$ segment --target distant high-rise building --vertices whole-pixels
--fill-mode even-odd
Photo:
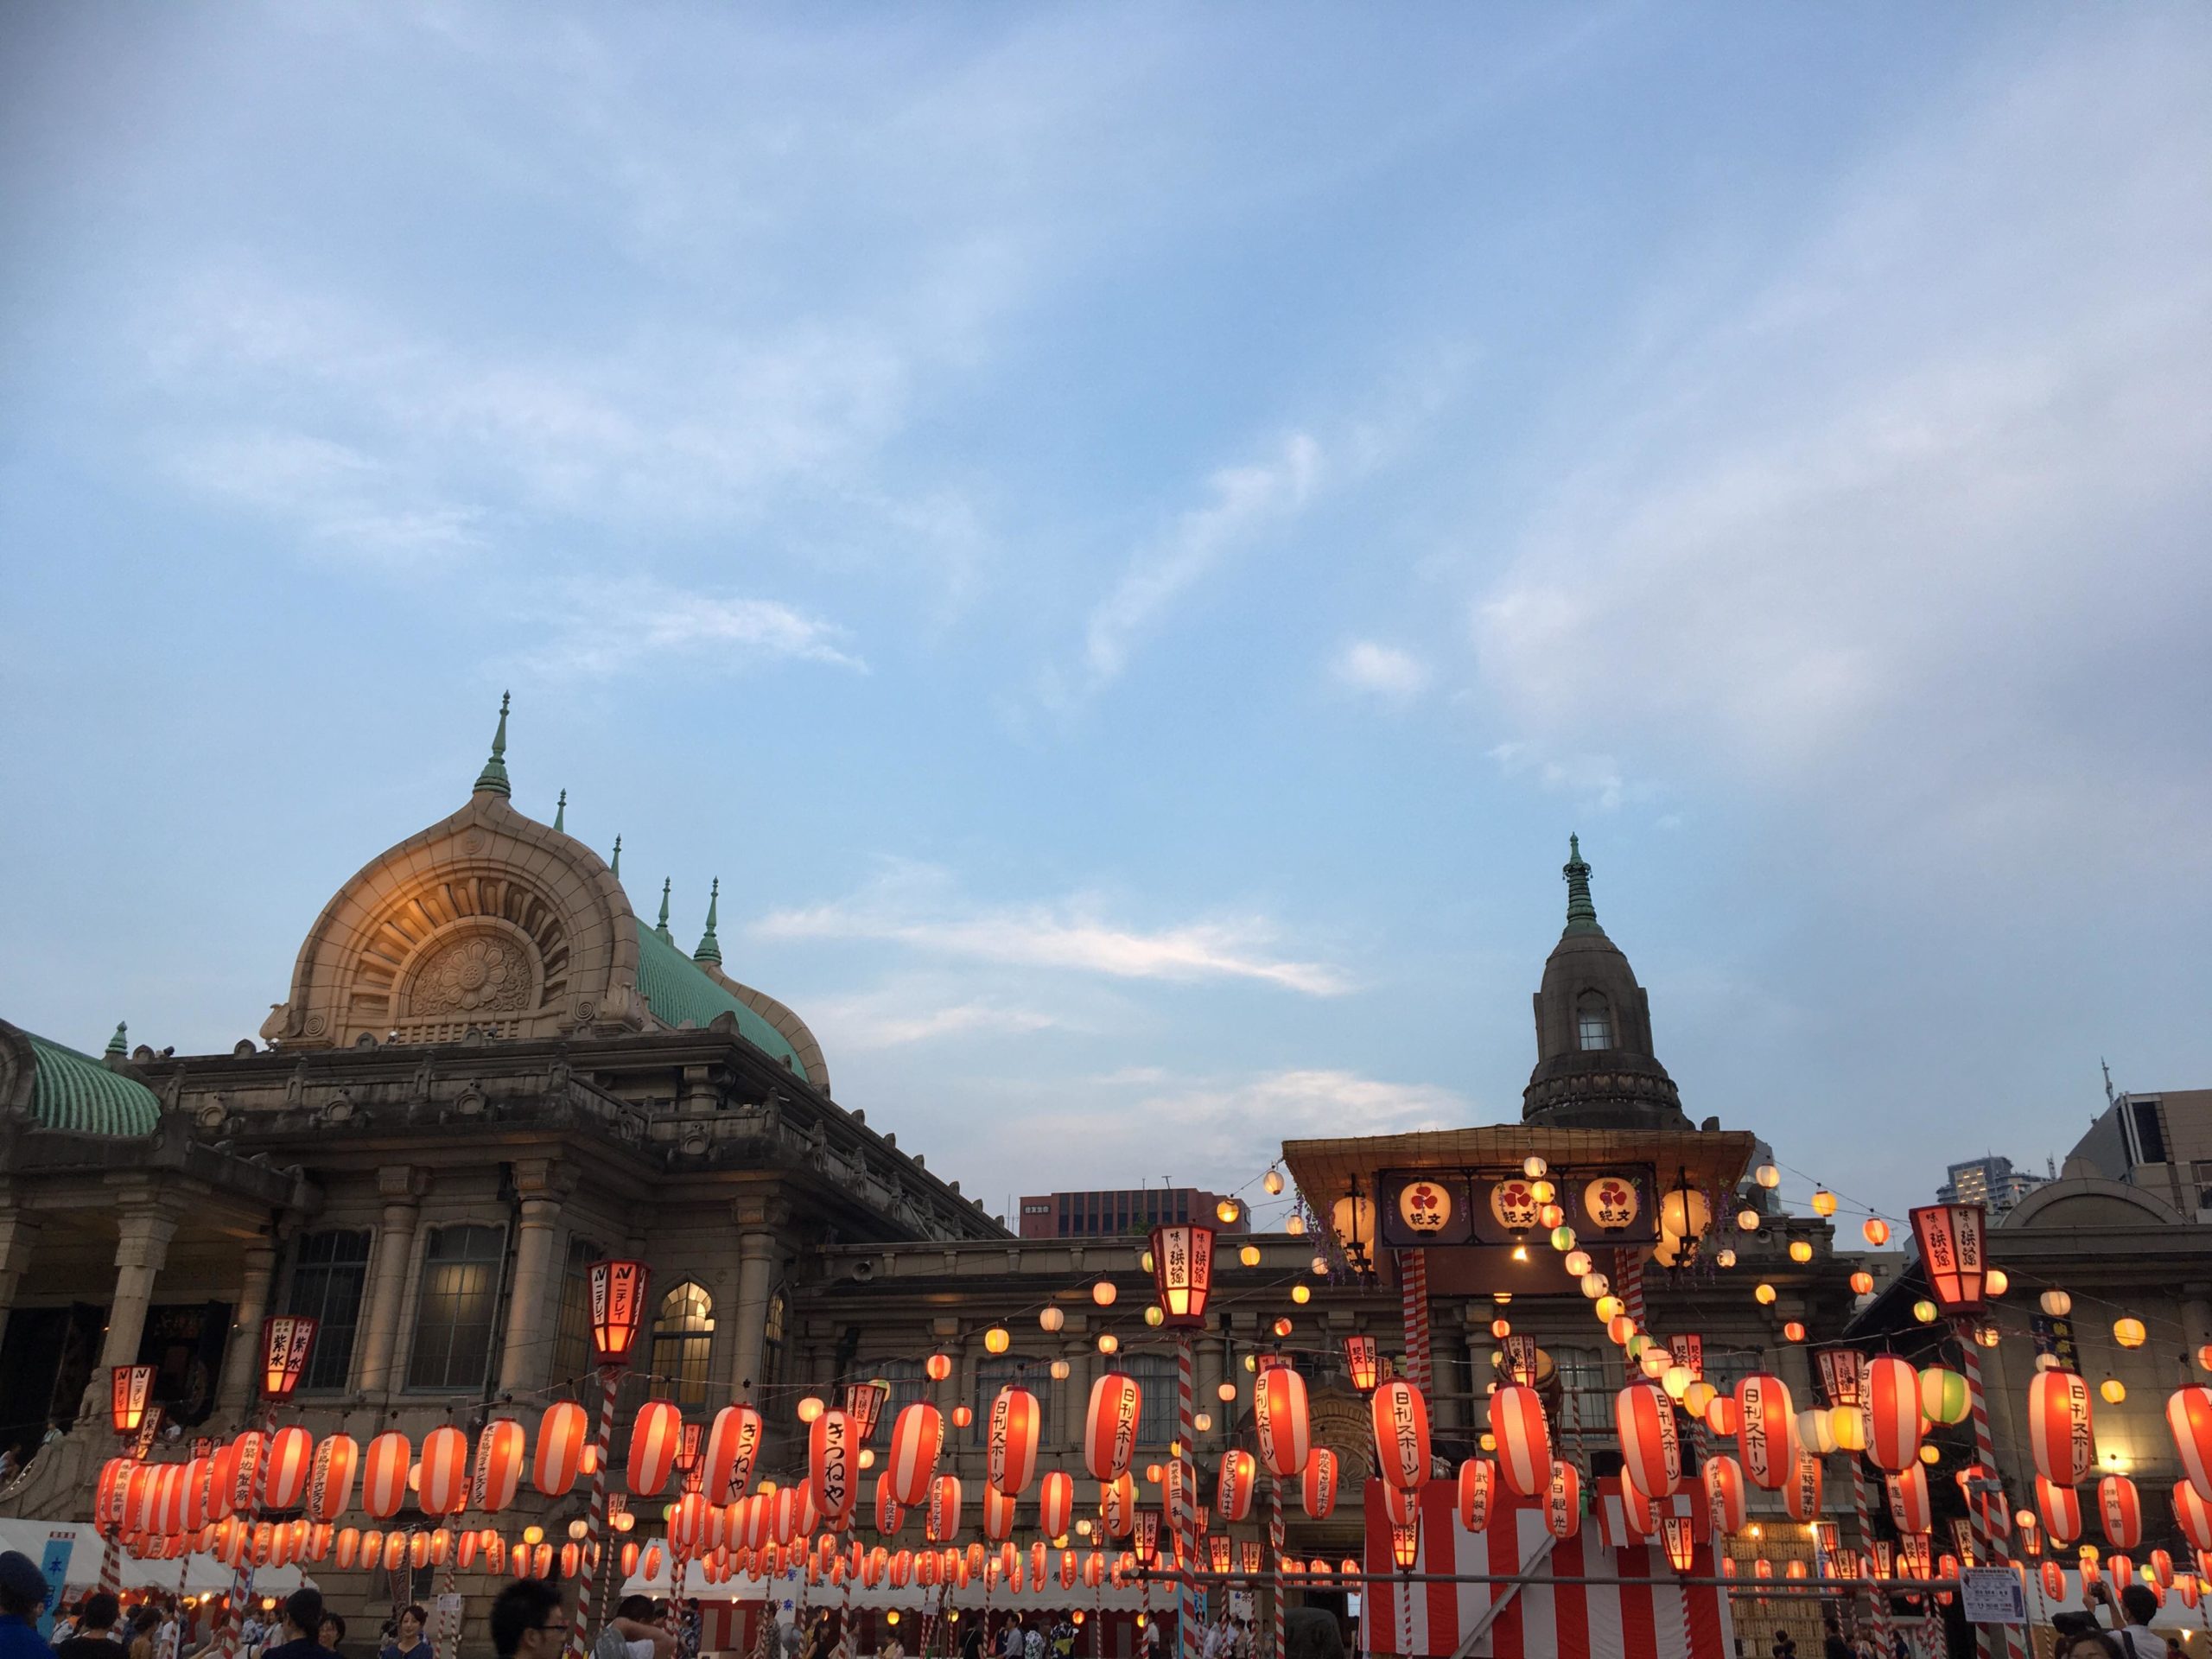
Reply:
[[[2005,1212],[2045,1179],[2015,1170],[2010,1158],[1994,1154],[1948,1166],[1948,1179],[1938,1188],[1936,1197],[1940,1203],[1980,1204],[1993,1216]]]
[[[2098,1176],[2155,1192],[2185,1217],[2200,1217],[2212,1213],[2212,1088],[2145,1093],[2117,1093],[2064,1160],[2064,1174]]]
[[[1224,1195],[1185,1186],[1049,1193],[1024,1196],[1020,1201],[1019,1236],[1030,1238],[1134,1236],[1148,1232],[1154,1225],[1199,1220],[1222,1231],[1249,1232],[1249,1212],[1241,1206],[1237,1221],[1225,1226],[1218,1220],[1217,1209]]]

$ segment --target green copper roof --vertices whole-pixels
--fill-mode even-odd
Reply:
[[[509,694],[503,693],[500,713],[490,755],[473,787],[477,791],[492,791],[506,797],[512,791],[504,759],[509,706]]]
[[[36,1057],[31,1108],[35,1120],[42,1128],[116,1135],[143,1135],[156,1131],[160,1110],[157,1096],[143,1084],[84,1054],[29,1033],[24,1033]]]
[[[1570,889],[1565,933],[1586,933],[1603,932],[1597,919],[1590,891],[1591,867],[1582,858],[1579,849],[1579,835],[1570,835],[1570,860],[1562,868]]]
[[[661,932],[639,928],[638,988],[655,1016],[671,1027],[690,1021],[702,1029],[724,1011],[734,1014],[740,1034],[774,1058],[788,1058],[797,1076],[805,1079],[809,1074],[788,1041],[766,1020],[710,978]]]
[[[693,954],[696,960],[721,965],[721,957],[716,937],[716,919],[719,885],[718,877],[713,880],[704,934]]]

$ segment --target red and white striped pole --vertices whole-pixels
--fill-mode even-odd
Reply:
[[[607,1490],[616,1400],[618,1368],[610,1366],[600,1368],[601,1404],[594,1444],[596,1449],[588,1515],[587,1555],[591,1547],[602,1545],[607,1516]],[[587,1634],[593,1597],[593,1577],[587,1573],[579,1579],[576,1611],[571,1623],[567,1650],[570,1659],[581,1659],[587,1648]]]
[[[1285,1540],[1285,1529],[1281,1476],[1270,1477],[1269,1544],[1272,1554],[1273,1644],[1270,1659],[1286,1659],[1286,1621],[1282,1554]]]
[[[1402,1294],[1402,1322],[1408,1379],[1427,1396],[1431,1391],[1432,1370],[1431,1338],[1425,1255],[1421,1249],[1405,1249],[1395,1253]]]
[[[1873,1540],[1871,1522],[1871,1511],[1861,1454],[1849,1453],[1847,1459],[1850,1465],[1860,1550],[1871,1556]],[[1885,1655],[1894,1650],[1888,1597],[1876,1581],[1868,1587],[1872,1617],[1880,1648]]]
[[[1992,1480],[1997,1478],[1996,1458],[1978,1353],[1971,1322],[1961,1319],[1955,1326],[1962,1357],[1962,1371],[1967,1385],[1977,1460]],[[1991,1566],[2009,1566],[2009,1551],[2001,1531],[1989,1524],[1988,1500],[1980,1493],[1967,1493],[1967,1510],[1979,1554]],[[1976,1625],[1979,1650],[1992,1656],[1998,1647],[1994,1631],[2002,1630],[2006,1659],[2028,1659],[2017,1626]]]
[[[1187,1331],[1179,1332],[1177,1344],[1179,1434],[1177,1460],[1181,1468],[1180,1500],[1173,1519],[1180,1578],[1179,1598],[1177,1649],[1179,1659],[1198,1659],[1196,1588],[1189,1574],[1196,1569],[1198,1548],[1194,1523],[1196,1466],[1193,1453],[1195,1427],[1193,1344]]]

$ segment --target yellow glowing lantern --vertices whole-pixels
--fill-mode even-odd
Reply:
[[[1529,1187],[1530,1197],[1540,1205],[1548,1205],[1554,1204],[1557,1197],[1557,1190],[1555,1185],[1548,1179],[1538,1179],[1532,1182]]]
[[[1941,1453],[1937,1446],[1931,1443],[1925,1443],[1921,1447],[1918,1454],[1921,1463],[1932,1466],[1940,1460]]]
[[[1715,1259],[1716,1265],[1722,1269],[1732,1268],[1737,1264],[1738,1255],[1733,1248],[1723,1246],[1717,1253]]]
[[[1301,1305],[1310,1302],[1312,1296],[1311,1287],[1306,1284],[1301,1283],[1293,1286],[1290,1294],[1294,1302]]]
[[[1071,1374],[1070,1362],[1063,1358],[1052,1361],[1049,1368],[1050,1374],[1054,1380],[1065,1380]]]
[[[1789,1254],[1792,1261],[1801,1264],[1811,1262],[1814,1255],[1814,1248],[1810,1242],[1803,1239],[1795,1239],[1789,1245]]]
[[[2142,1321],[2131,1315],[2117,1320],[2113,1326],[2113,1338],[2120,1346],[2128,1349],[2139,1348],[2144,1345],[2147,1338],[2146,1327]]]
[[[984,1332],[983,1342],[986,1351],[993,1356],[1002,1356],[1008,1351],[1011,1344],[1010,1333],[1003,1327],[994,1325]]]
[[[1248,1268],[1259,1266],[1261,1259],[1261,1251],[1255,1244],[1248,1243],[1239,1248],[1238,1258],[1241,1264]]]
[[[1933,1323],[1938,1315],[1938,1310],[1933,1301],[1922,1298],[1913,1304],[1912,1312],[1916,1321],[1924,1325]]]
[[[2122,1402],[2126,1398],[2126,1390],[2124,1384],[2115,1377],[2108,1376],[2100,1384],[2100,1394],[2107,1403],[2115,1404]]]
[[[1217,1392],[1218,1399],[1226,1403],[1234,1402],[1237,1396],[1237,1389],[1234,1382],[1224,1382],[1217,1385]]]
[[[1563,1268],[1569,1274],[1580,1277],[1590,1274],[1593,1268],[1592,1258],[1586,1250],[1579,1249],[1568,1253],[1562,1264]]]
[[[1307,1230],[1306,1217],[1294,1211],[1284,1222],[1283,1230],[1287,1235],[1295,1236],[1303,1236]]]
[[[1747,1232],[1756,1231],[1760,1224],[1761,1216],[1756,1209],[1746,1207],[1738,1211],[1735,1220],[1740,1230]]]
[[[1823,1188],[1815,1190],[1811,1199],[1811,1206],[1816,1215],[1824,1217],[1831,1217],[1837,1212],[1838,1202],[1834,1193]]]
[[[1285,1189],[1284,1178],[1278,1170],[1271,1168],[1266,1174],[1262,1183],[1264,1191],[1271,1196],[1280,1195]]]
[[[1118,1351],[1120,1344],[1117,1338],[1113,1332],[1102,1332],[1096,1339],[1096,1348],[1099,1352],[1105,1355],[1111,1355]]]
[[[1763,1188],[1770,1190],[1778,1188],[1781,1181],[1781,1173],[1777,1166],[1770,1163],[1758,1166],[1755,1172],[1754,1178],[1758,1185]]]
[[[1683,1402],[1694,1379],[1688,1368],[1678,1364],[1669,1364],[1660,1378],[1662,1389],[1670,1398],[1678,1402]]]
[[[1241,1213],[1241,1207],[1234,1198],[1225,1198],[1217,1204],[1216,1211],[1218,1220],[1224,1224],[1231,1224],[1237,1221]]]
[[[1096,1305],[1102,1307],[1112,1306],[1117,1300],[1118,1288],[1111,1280],[1101,1279],[1092,1285],[1090,1294],[1091,1299]]]
[[[1159,1327],[1164,1324],[1166,1317],[1165,1311],[1156,1304],[1147,1307],[1144,1311],[1144,1321],[1147,1326]]]
[[[797,1414],[799,1421],[810,1425],[824,1414],[825,1404],[821,1398],[810,1395],[801,1398],[797,1404]]]
[[[1609,1323],[1624,1311],[1624,1304],[1621,1298],[1609,1293],[1599,1296],[1594,1300],[1593,1310],[1601,1322]]]
[[[1992,1299],[2002,1296],[2009,1291],[2009,1276],[2003,1269],[1992,1267],[1985,1272],[1985,1295]]]
[[[1532,1154],[1525,1160],[1522,1167],[1524,1175],[1532,1180],[1541,1178],[1548,1173],[1548,1164],[1542,1156]]]
[[[1064,1328],[1065,1318],[1064,1311],[1056,1305],[1048,1305],[1039,1312],[1039,1321],[1041,1329],[1048,1332],[1058,1332]]]
[[[1778,1294],[1775,1287],[1770,1282],[1761,1282],[1755,1287],[1754,1295],[1756,1300],[1763,1306],[1770,1306],[1776,1302]]]

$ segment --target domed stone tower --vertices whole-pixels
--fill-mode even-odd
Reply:
[[[1534,1002],[1540,1058],[1524,1092],[1523,1121],[1560,1128],[1688,1129],[1694,1127],[1681,1108],[1676,1086],[1654,1054],[1647,993],[1637,982],[1625,956],[1599,925],[1590,893],[1591,868],[1580,855],[1579,837],[1570,836],[1570,859],[1562,870],[1569,888],[1566,927],[1548,958]]]

